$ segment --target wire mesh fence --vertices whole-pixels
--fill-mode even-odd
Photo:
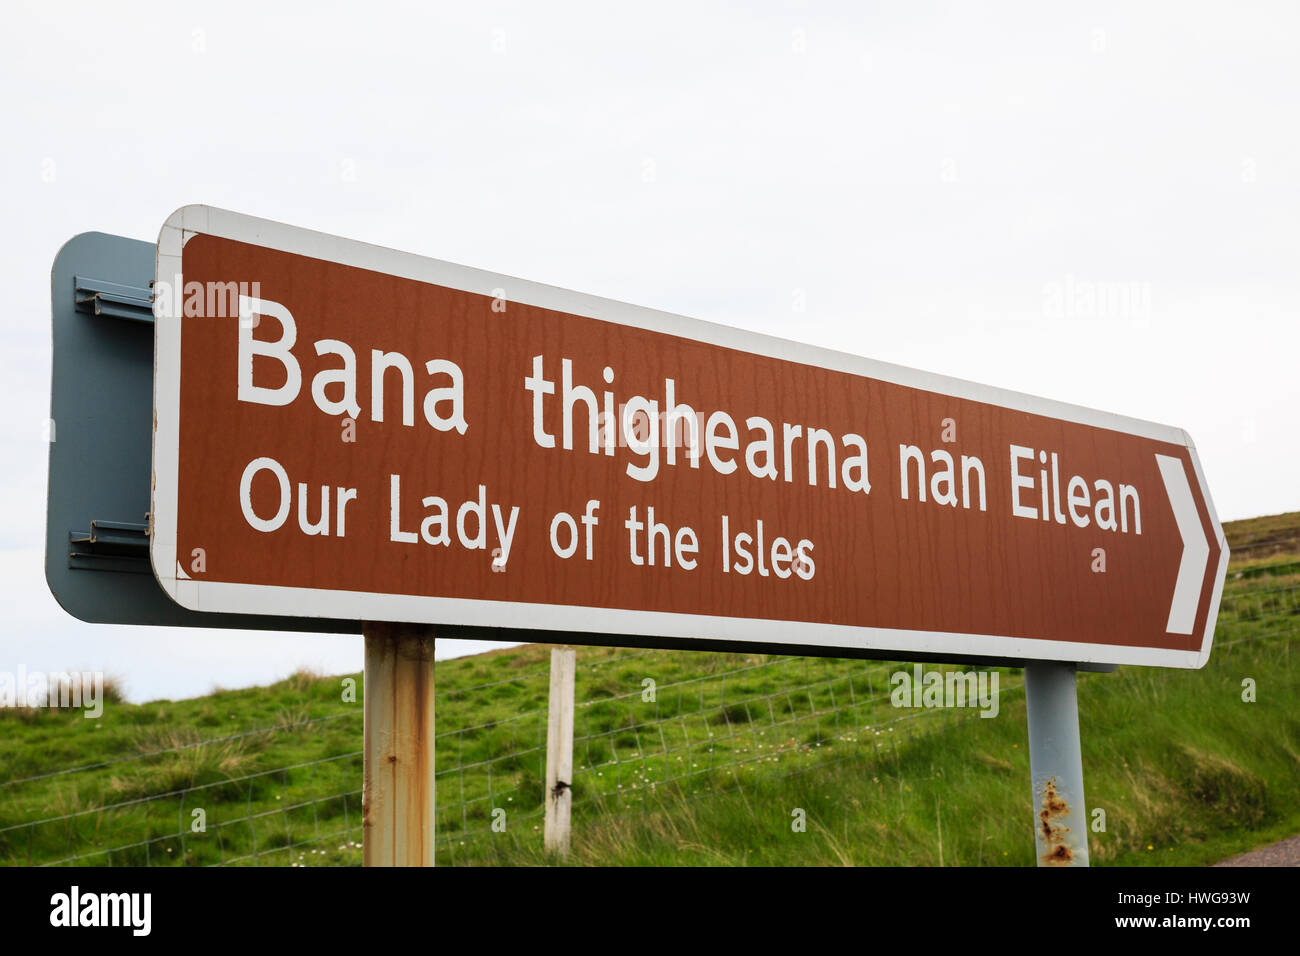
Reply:
[[[579,654],[575,714],[573,804],[577,816],[588,805],[609,813],[647,807],[661,791],[686,796],[708,791],[768,767],[788,769],[814,763],[833,750],[891,745],[912,733],[920,712],[900,712],[891,706],[887,675],[898,665],[801,657],[763,659],[711,673],[658,682],[655,654],[637,655],[638,669],[609,678],[610,664],[630,660],[627,656],[589,663]],[[438,840],[457,844],[493,832],[492,823],[541,829],[548,710],[543,706],[494,722],[438,733]],[[544,702],[546,672],[534,676]],[[922,721],[928,731],[939,721]]]
[[[0,788],[0,863],[24,865],[347,865],[361,862],[362,704],[339,697],[336,679],[301,677],[284,692],[289,703],[263,725],[206,734],[193,724],[220,726],[219,703],[205,702],[184,730],[173,726],[166,707],[145,721],[145,707],[131,710],[145,724],[112,737],[115,746],[99,748],[86,737],[108,739],[98,721],[41,712],[2,715],[12,730],[41,731],[41,745],[5,762]],[[573,797],[574,831],[603,816],[653,812],[668,800],[699,799],[756,781],[895,750],[919,735],[947,733],[978,714],[978,709],[899,709],[891,697],[891,674],[912,665],[822,658],[584,648],[577,653]],[[541,650],[500,657],[488,680],[463,679],[441,686],[436,698],[436,840],[450,863],[471,855],[473,845],[505,829],[542,841],[549,672]],[[1267,577],[1231,575],[1220,612],[1217,648],[1296,634],[1300,613],[1300,567],[1285,566]],[[1003,707],[1022,689],[1018,670],[999,669]],[[105,758],[87,762],[71,756],[103,751]]]

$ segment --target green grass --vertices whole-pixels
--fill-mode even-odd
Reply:
[[[1263,595],[1238,583],[1228,588],[1222,643],[1204,670],[1193,672],[1124,667],[1113,674],[1081,674],[1079,695],[1088,809],[1105,809],[1105,831],[1089,834],[1093,865],[1203,865],[1300,831],[1300,688],[1291,656],[1300,606],[1293,591],[1284,614],[1264,613],[1279,594]],[[1035,851],[1023,696],[1006,693],[997,719],[969,718],[895,748],[858,747],[834,764],[778,778],[742,773],[732,792],[690,800],[671,792],[646,814],[596,813],[575,818],[573,863],[626,865],[1033,865]],[[535,840],[517,833],[479,842],[456,862],[549,863]],[[1242,702],[1242,682],[1248,676],[1258,682],[1257,702]],[[798,807],[807,812],[806,831],[793,832],[791,814]]]
[[[1018,670],[1002,670],[999,717],[979,720],[975,711],[896,710],[888,702],[889,663],[711,653],[579,648],[572,862],[626,865],[1031,865],[1035,852],[1023,697]],[[194,700],[108,704],[99,720],[43,709],[0,712],[0,862],[136,865],[238,863],[356,864],[360,862],[361,679],[354,702],[343,699],[347,676],[296,675],[271,687],[219,692]],[[1081,674],[1079,696],[1088,808],[1106,810],[1106,831],[1089,834],[1093,863],[1131,865],[1203,864],[1300,831],[1300,690],[1290,656],[1300,625],[1300,514],[1230,524],[1229,540],[1245,544],[1229,573],[1214,654],[1202,671],[1123,668],[1112,674]],[[452,864],[555,863],[540,848],[548,646],[530,645],[437,664],[438,862]],[[1242,680],[1256,681],[1258,701],[1242,702]],[[807,814],[804,833],[791,829],[796,809]],[[196,808],[206,815],[206,832],[192,831]],[[494,810],[504,810],[505,832],[493,831]],[[643,699],[647,679],[655,682],[654,700]]]

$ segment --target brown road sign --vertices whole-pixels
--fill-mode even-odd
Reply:
[[[195,610],[435,623],[809,648],[821,653],[921,655],[1199,667],[1208,659],[1228,552],[1194,448],[1183,431],[715,325],[195,205],[172,214],[159,238],[152,562],[164,590]]]

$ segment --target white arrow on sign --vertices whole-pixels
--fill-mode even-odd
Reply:
[[[1191,491],[1183,464],[1178,458],[1156,454],[1156,458],[1183,543],[1183,548],[1167,626],[1167,632],[1178,634],[1192,634],[1201,589],[1210,549]]]

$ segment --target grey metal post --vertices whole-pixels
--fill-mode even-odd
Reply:
[[[1085,803],[1076,689],[1076,668],[1074,664],[1053,662],[1027,662],[1024,667],[1037,857],[1039,866],[1088,866],[1088,823]]]

